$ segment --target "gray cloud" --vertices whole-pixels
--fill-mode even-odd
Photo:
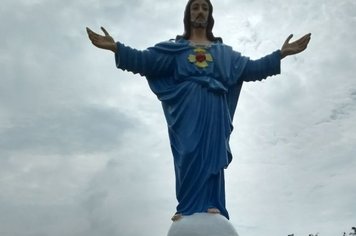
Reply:
[[[0,11],[0,24],[4,34],[0,48],[0,234],[5,236],[54,235],[147,235],[166,235],[175,206],[173,165],[164,118],[159,104],[142,77],[116,70],[112,55],[92,47],[86,36],[85,27],[90,27],[97,32],[103,25],[118,41],[142,49],[175,36],[183,31],[182,20],[185,1],[150,1],[146,0],[124,1],[3,1]],[[319,232],[321,236],[336,235],[349,230],[355,221],[355,173],[355,134],[354,121],[356,117],[354,68],[356,56],[353,52],[356,4],[353,0],[333,1],[213,1],[215,13],[215,34],[223,37],[224,41],[245,55],[257,58],[280,47],[286,37],[293,32],[296,39],[308,31],[313,33],[309,48],[302,54],[285,59],[282,63],[282,74],[260,83],[244,84],[235,119],[235,129],[231,142],[235,158],[227,171],[227,200],[232,222],[240,234],[303,235]]]
[[[114,109],[110,109],[102,107],[76,107],[53,112],[44,110],[42,114],[25,116],[14,120],[14,124],[10,127],[2,130],[0,146],[2,150],[13,151],[24,151],[38,153],[51,153],[62,154],[94,152],[99,152],[112,149],[114,147],[120,146],[126,132],[137,127],[133,118],[127,117]]]

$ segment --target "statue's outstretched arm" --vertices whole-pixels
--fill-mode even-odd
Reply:
[[[295,41],[290,43],[289,41],[293,36],[293,34],[289,35],[285,42],[284,43],[281,49],[281,58],[283,58],[289,55],[291,55],[299,53],[305,50],[311,38],[311,33],[309,33],[307,34]]]
[[[88,36],[91,41],[93,45],[99,48],[113,51],[115,54],[117,50],[117,48],[116,44],[114,40],[105,29],[106,28],[102,27],[101,28],[104,33],[104,36],[96,33],[87,27],[86,29],[88,34]]]

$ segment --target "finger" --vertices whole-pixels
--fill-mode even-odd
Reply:
[[[102,31],[104,32],[105,36],[109,36],[109,34],[105,29],[104,27],[101,27]]]
[[[94,37],[95,33],[88,28],[87,29],[87,33],[89,37],[90,38]]]
[[[303,51],[307,48],[307,47],[309,43],[310,39],[311,38],[307,38],[304,42],[298,45],[298,46],[302,52]]]
[[[305,43],[307,40],[308,42],[309,36],[308,35],[304,35],[304,36],[298,39],[291,43],[298,45],[301,45]]]
[[[86,30],[89,37],[93,34],[92,33],[91,28],[90,30],[87,26],[86,29]]]
[[[98,34],[93,31],[87,27],[87,31],[89,35],[90,36],[99,37],[102,36]]]
[[[299,40],[298,39],[298,44],[301,45],[308,44],[310,40],[310,39],[309,35],[307,35],[303,37]]]
[[[89,28],[87,26],[86,30],[87,28],[87,33],[90,35],[97,35],[98,37],[98,34],[97,34]]]
[[[97,36],[96,34],[92,32],[88,32],[88,35],[90,39],[97,39],[98,38],[98,34]]]
[[[305,35],[301,38],[303,41],[307,41],[310,40],[311,36],[311,33]]]
[[[311,38],[310,37],[308,38],[307,39],[304,43],[305,49],[307,47],[309,43]]]
[[[285,45],[286,43],[287,45],[293,36],[293,33],[292,35],[291,33],[285,41]]]

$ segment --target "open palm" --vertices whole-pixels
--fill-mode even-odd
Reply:
[[[116,45],[114,40],[105,29],[106,28],[102,27],[101,28],[104,33],[104,35],[101,35],[96,33],[87,27],[86,29],[88,34],[89,39],[91,40],[92,44],[99,48],[104,49],[110,50],[115,52],[116,50]]]
[[[295,41],[290,43],[289,41],[293,36],[293,34],[289,35],[285,42],[284,43],[281,49],[281,54],[283,59],[286,56],[296,54],[301,52],[305,50],[306,49],[311,38],[311,33],[307,34]]]

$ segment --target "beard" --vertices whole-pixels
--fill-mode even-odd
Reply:
[[[208,24],[208,21],[204,19],[200,20],[200,19],[198,16],[197,18],[191,21],[191,26],[194,28],[206,28]]]

